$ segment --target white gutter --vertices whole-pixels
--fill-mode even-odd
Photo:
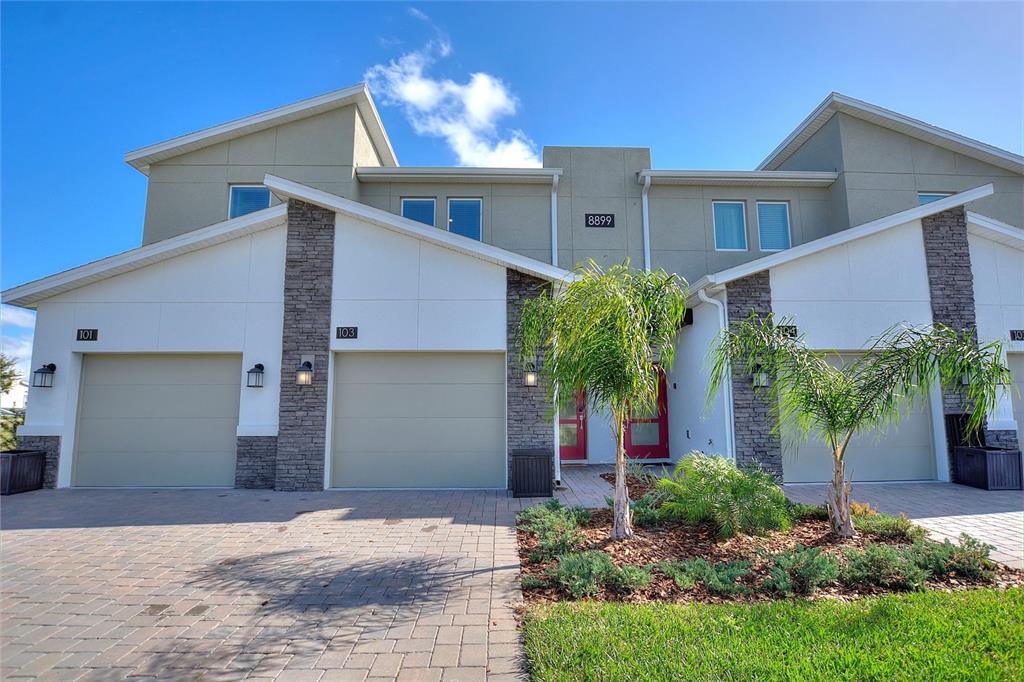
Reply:
[[[648,195],[651,184],[651,175],[643,175],[642,203],[642,227],[643,241],[644,269],[650,272],[651,266],[649,212],[649,200]]]
[[[735,461],[736,456],[735,449],[735,428],[733,408],[732,381],[731,367],[727,365],[726,370],[727,377],[722,388],[724,415],[726,422],[726,455]],[[698,290],[698,298],[703,302],[714,305],[718,309],[720,330],[723,334],[728,328],[726,308],[722,302],[714,298],[708,297],[703,287]]]
[[[554,475],[556,488],[561,485],[560,446],[560,418],[558,408],[559,404],[557,386],[553,393],[553,439]],[[556,173],[552,177],[551,196],[551,217],[550,221],[551,237],[551,261],[553,266],[558,267],[557,210],[557,190],[560,176]]]
[[[556,174],[552,176],[550,211],[552,212],[550,218],[551,240],[551,264],[558,267],[558,250],[557,217],[558,210],[557,199],[557,191],[560,175]]]

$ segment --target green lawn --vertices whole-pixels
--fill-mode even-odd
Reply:
[[[525,644],[534,680],[776,680],[1024,680],[1024,589],[1010,591],[980,590],[953,593],[925,592],[865,599],[850,603],[785,601],[755,605],[639,605],[581,602],[530,607],[525,622]]]

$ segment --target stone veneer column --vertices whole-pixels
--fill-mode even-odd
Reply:
[[[328,385],[335,212],[304,202],[289,199],[284,287],[284,304],[279,415],[274,486],[277,490],[322,490],[324,485],[324,465],[327,422]],[[314,355],[313,384],[301,386],[295,383],[295,371],[302,355]]]
[[[929,283],[930,298],[933,322],[943,324],[957,330],[968,331],[977,340],[976,315],[972,268],[967,229],[965,208],[961,206],[922,219],[922,230]],[[1014,448],[1018,446],[1016,432],[1007,430],[992,430],[985,428],[985,442],[990,445]],[[961,413],[964,409],[961,392],[956,391],[943,391],[943,410],[945,415]],[[951,462],[950,471],[954,471]]]
[[[512,451],[522,449],[543,449],[552,453],[551,469],[554,470],[554,436],[553,411],[547,397],[547,392],[542,386],[524,387],[519,355],[518,332],[523,302],[538,295],[551,286],[546,281],[508,269],[507,274],[507,351],[506,360],[507,382],[507,444],[510,468]]]
[[[57,482],[61,441],[61,436],[17,436],[17,449],[34,450],[41,450],[46,453],[44,467],[43,488],[57,488]]]
[[[274,489],[277,451],[277,436],[238,436],[237,441],[235,487],[251,489]]]
[[[783,475],[780,437],[771,431],[777,419],[777,408],[772,405],[761,395],[755,392],[750,375],[733,368],[732,374],[733,414],[735,437],[736,464],[740,467],[758,466],[781,480]],[[754,311],[762,317],[772,312],[770,278],[766,271],[726,284],[728,321],[731,326],[743,321]]]

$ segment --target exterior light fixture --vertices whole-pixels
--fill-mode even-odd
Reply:
[[[52,363],[41,365],[43,366],[33,372],[32,381],[32,387],[43,388],[51,388],[53,385],[53,381],[56,365]]]
[[[753,387],[763,388],[768,386],[768,374],[760,363],[756,361],[752,368],[752,374],[751,378]]]
[[[251,369],[247,371],[247,387],[252,388],[262,388],[264,385],[264,372],[265,368],[262,363],[256,363]]]
[[[523,385],[529,387],[533,387],[537,386],[538,382],[538,374],[536,370],[532,369],[527,369],[524,373]]]
[[[311,385],[313,381],[313,366],[311,361],[305,360],[297,367],[296,374],[296,385]]]

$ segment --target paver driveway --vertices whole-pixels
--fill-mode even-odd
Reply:
[[[0,677],[68,680],[140,678],[193,679],[361,680],[368,677],[438,680],[519,679],[522,664],[512,604],[520,598],[513,518],[522,502],[496,492],[351,492],[287,493],[223,490],[60,490],[27,493],[3,499]]]

